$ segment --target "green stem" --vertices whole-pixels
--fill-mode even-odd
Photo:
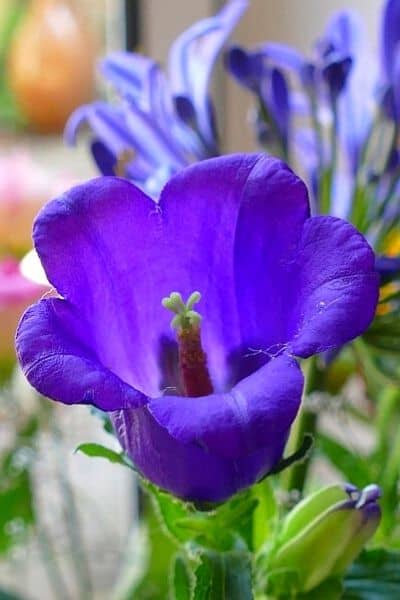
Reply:
[[[309,411],[303,404],[294,425],[289,442],[289,451],[293,452],[300,446],[306,434],[314,436],[317,429],[318,419],[317,413]],[[305,460],[300,463],[295,464],[292,468],[287,470],[287,481],[285,486],[288,491],[294,490],[303,491],[310,466],[311,456],[308,456]],[[309,361],[308,366],[305,392],[305,396],[321,388],[323,373],[317,362],[317,357],[312,357]]]

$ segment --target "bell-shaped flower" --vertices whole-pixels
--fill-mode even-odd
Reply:
[[[88,123],[93,135],[91,146],[92,153],[101,173],[106,175],[115,174],[127,177],[152,195],[157,196],[161,188],[170,176],[189,164],[219,154],[218,141],[214,112],[209,89],[213,68],[221,50],[248,5],[247,0],[229,0],[216,16],[197,22],[177,38],[170,49],[166,74],[155,61],[136,53],[118,52],[110,55],[101,64],[102,73],[116,91],[119,99],[116,104],[97,102],[83,106],[73,113],[66,127],[66,138],[69,143],[75,143],[78,131],[83,122]]]
[[[301,400],[303,377],[295,357],[307,357],[344,343],[362,333],[373,318],[378,297],[378,276],[374,268],[374,255],[364,238],[350,224],[332,217],[310,217],[306,186],[284,163],[264,155],[243,154],[204,160],[181,171],[166,184],[157,203],[126,179],[103,177],[74,188],[45,206],[34,223],[34,242],[49,280],[61,297],[44,299],[26,311],[17,333],[17,353],[29,382],[44,395],[67,404],[85,403],[110,412],[120,443],[144,476],[180,497],[194,500],[220,501],[260,479],[278,464]]]

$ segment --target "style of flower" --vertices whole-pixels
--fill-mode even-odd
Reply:
[[[99,101],[82,107],[73,113],[66,128],[66,138],[69,143],[75,143],[78,130],[83,122],[87,122],[92,130],[91,150],[100,172],[106,175],[120,175],[128,178],[152,195],[157,196],[161,188],[170,176],[189,164],[218,154],[218,137],[213,106],[209,93],[210,78],[217,58],[224,44],[247,7],[247,0],[230,0],[216,16],[197,22],[175,40],[169,52],[167,75],[155,61],[136,53],[118,52],[110,55],[101,63],[101,71],[116,91],[120,101],[114,104]]]
[[[296,357],[306,357],[338,346],[361,334],[374,316],[378,292],[378,277],[374,269],[374,255],[364,238],[348,223],[330,216],[310,217],[306,186],[284,163],[264,155],[240,154],[201,161],[181,171],[166,184],[157,203],[126,179],[105,176],[76,187],[46,205],[34,224],[34,242],[49,280],[61,297],[47,298],[27,310],[16,333],[19,360],[30,383],[44,395],[67,404],[86,403],[109,412],[123,448],[146,478],[179,497],[200,501],[221,501],[268,474],[280,461],[288,435],[301,401],[303,378]]]

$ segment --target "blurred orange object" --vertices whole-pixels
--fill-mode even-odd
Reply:
[[[24,115],[33,128],[43,133],[56,132],[62,129],[69,115],[75,108],[91,99],[94,86],[94,64],[96,56],[93,37],[72,0],[31,0],[31,4],[23,21],[17,30],[10,49],[8,64],[8,76],[9,84]]]

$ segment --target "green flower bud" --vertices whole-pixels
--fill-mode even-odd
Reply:
[[[341,576],[361,551],[363,547],[373,534],[378,526],[381,514],[377,501],[380,496],[380,489],[375,485],[368,486],[361,491],[350,485],[343,487],[335,485],[323,489],[306,498],[293,509],[286,518],[268,560],[268,573],[288,572],[297,573],[297,592],[307,592],[317,587],[327,578]]]

